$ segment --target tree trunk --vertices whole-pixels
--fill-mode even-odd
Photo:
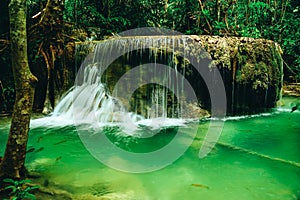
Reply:
[[[33,88],[34,83],[37,81],[36,77],[31,74],[28,64],[27,51],[26,19],[26,0],[11,0],[9,6],[10,28],[11,45],[12,65],[15,83],[16,97],[10,130],[5,152],[3,159],[0,166],[0,177],[19,178],[25,177],[26,170],[24,165],[25,161],[27,143],[32,103],[32,99],[34,91]]]

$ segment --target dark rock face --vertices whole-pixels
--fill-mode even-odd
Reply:
[[[219,70],[224,82],[227,99],[227,115],[237,115],[261,112],[266,109],[273,108],[281,97],[282,84],[283,80],[283,61],[281,57],[281,50],[279,45],[272,41],[263,39],[244,38],[232,37],[204,36],[183,36],[187,38],[185,48],[195,57],[202,59],[204,54],[197,54],[197,48],[193,49],[192,45],[196,41],[208,52],[211,57],[212,61]],[[143,58],[143,63],[150,63],[154,61],[149,58],[149,54],[153,56],[153,52],[157,52],[157,55],[166,55],[164,60],[162,56],[160,63],[165,64],[169,64],[167,60],[171,57],[172,62],[177,62],[178,72],[186,71],[184,75],[193,87],[199,101],[200,107],[210,111],[210,97],[206,85],[201,76],[197,75],[195,69],[194,71],[187,60],[181,56],[177,56],[176,53],[169,52],[166,48],[162,47],[155,50],[144,50],[141,56],[139,52],[133,52],[130,59],[130,53],[115,61],[107,72],[106,79],[113,80],[107,83],[108,87],[113,86],[124,73],[125,73],[142,62],[136,60],[136,58]],[[77,44],[78,49],[76,58],[78,62],[90,52],[93,52],[97,42],[92,43],[81,43]],[[159,56],[156,56],[155,62],[159,60]],[[137,36],[131,39],[137,40]],[[136,96],[143,96],[141,93]],[[134,103],[135,107],[139,103]]]
[[[228,114],[245,114],[255,112],[259,112],[272,107],[276,106],[276,102],[281,98],[281,94],[283,79],[283,61],[281,57],[281,50],[279,45],[272,41],[263,39],[244,38],[232,37],[204,36],[191,36],[203,46],[211,56],[221,73],[226,89]]]

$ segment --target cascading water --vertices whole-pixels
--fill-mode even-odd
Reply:
[[[79,70],[75,84],[62,99],[56,107],[52,115],[69,119],[75,118],[77,122],[84,123],[92,122],[96,121],[100,123],[130,121],[135,122],[147,119],[158,118],[182,118],[183,105],[187,100],[185,80],[185,73],[189,72],[188,63],[183,57],[187,54],[186,49],[190,48],[187,43],[188,37],[184,36],[168,37],[154,37],[122,37],[94,43],[81,44],[77,49],[77,55],[85,51],[91,51],[82,64]],[[121,84],[111,82],[112,74],[116,74],[118,79],[121,79]],[[151,65],[145,67],[144,63],[151,63]],[[129,104],[130,98],[134,103]],[[169,66],[162,68],[162,64]],[[143,89],[139,86],[148,86]],[[132,93],[137,93],[136,95],[132,97]],[[127,72],[131,72],[127,77]]]
[[[119,121],[121,116],[125,111],[121,102],[117,99],[110,96],[105,86],[101,81],[99,74],[99,70],[96,65],[91,65],[84,68],[84,79],[82,83],[71,88],[67,94],[60,102],[55,109],[52,116],[60,116],[66,118],[72,118],[81,119],[84,121],[89,122],[89,120],[95,120],[99,122],[110,122]]]

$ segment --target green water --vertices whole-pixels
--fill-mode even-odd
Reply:
[[[118,199],[138,199],[161,200],[202,199],[250,199],[273,199],[284,200],[300,198],[300,111],[289,112],[291,101],[298,101],[294,98],[284,98],[285,106],[267,114],[248,117],[227,119],[224,124],[223,131],[218,143],[206,158],[198,159],[198,153],[210,121],[202,121],[188,124],[182,131],[189,138],[191,129],[198,126],[198,133],[192,144],[183,156],[170,165],[158,171],[141,174],[133,174],[121,172],[111,169],[98,161],[86,150],[79,137],[75,128],[71,126],[51,128],[39,127],[31,129],[28,149],[34,148],[34,151],[27,153],[27,169],[40,172],[46,177],[52,185],[56,185],[76,195],[99,197],[103,196]],[[102,130],[116,145],[128,151],[139,152],[146,152],[159,149],[172,140],[178,129],[174,127],[163,129],[152,138],[142,139],[120,136],[118,127],[110,127]],[[9,121],[3,118],[0,122],[0,155],[3,155],[9,127]]]

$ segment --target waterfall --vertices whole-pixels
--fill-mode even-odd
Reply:
[[[113,122],[121,122],[129,119],[133,122],[147,119],[160,118],[182,118],[183,105],[187,100],[185,78],[186,73],[190,72],[187,61],[183,59],[186,55],[185,49],[191,47],[187,41],[191,39],[186,36],[167,37],[159,36],[153,36],[151,37],[122,37],[96,42],[80,44],[75,54],[80,55],[89,52],[85,59],[82,63],[80,68],[74,85],[61,100],[54,110],[52,116],[60,116],[67,119],[74,118],[78,121],[82,122],[95,121],[102,123]]]
[[[76,85],[70,89],[57,106],[54,110],[52,116],[60,116],[64,118],[73,118],[82,120],[82,122],[87,122],[96,120],[96,121],[105,123],[106,122],[115,122],[120,121],[125,112],[125,110],[122,104],[118,99],[111,96],[107,90],[106,86],[101,82],[101,78],[99,75],[99,68],[95,65],[90,65],[84,68],[84,77],[83,81],[80,85]]]

